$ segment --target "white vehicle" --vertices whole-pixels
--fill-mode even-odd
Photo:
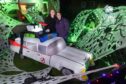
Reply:
[[[61,71],[64,75],[68,75],[74,73],[84,73],[89,65],[91,60],[92,60],[92,54],[87,52],[82,51],[78,49],[76,49],[72,47],[68,47],[63,39],[64,38],[58,37],[56,37],[51,39],[44,42],[39,42],[41,41],[37,38],[26,38],[25,36],[23,46],[23,51],[22,55],[26,56],[27,57],[42,63],[53,67]],[[14,42],[14,40],[10,40],[10,47],[12,51],[19,53],[20,47],[20,38],[16,38]]]

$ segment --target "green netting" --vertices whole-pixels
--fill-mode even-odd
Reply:
[[[70,34],[67,41],[74,42],[73,44],[77,47],[83,50],[89,51],[89,52],[93,53],[95,61],[96,60],[101,59],[103,57],[107,56],[113,52],[122,48],[126,47],[126,42],[125,44],[126,38],[126,7],[124,6],[120,6],[122,7],[115,7],[113,12],[109,13],[105,13],[104,9],[98,9],[83,11],[76,17],[71,26]]]
[[[68,40],[70,42],[75,42],[79,39],[77,38],[80,38],[86,34],[93,29],[97,27],[95,26],[98,26],[100,22],[101,17],[102,16],[97,14],[102,14],[103,12],[103,10],[97,9],[95,10],[89,10],[83,11],[77,15],[77,16],[72,23],[70,29]]]
[[[12,30],[16,25],[22,24],[22,22],[20,22],[17,18],[11,17],[10,18],[10,13],[13,13],[13,11],[19,11],[18,7],[17,0],[0,0],[0,84],[22,84],[27,77],[28,79],[30,73],[24,71],[19,69],[15,66],[13,62],[14,58],[14,54],[16,54],[10,50],[8,43],[8,37],[9,37]],[[45,4],[45,2],[44,1],[46,1],[46,5],[51,0],[43,0],[43,1],[41,0],[35,0],[35,3],[36,5],[28,8],[28,14],[24,15],[27,19],[27,22],[30,23],[36,23],[40,21],[44,21],[43,20],[44,15],[40,14],[42,9],[43,10],[44,10],[42,6],[43,6],[43,4]],[[43,74],[45,76],[48,74],[43,72],[47,72],[51,69],[47,69],[44,71],[31,72],[31,74],[36,75],[36,77],[41,76],[41,78]],[[22,73],[15,75],[2,75],[2,73],[5,73],[9,71],[15,71],[22,72]],[[29,35],[30,37],[34,37],[34,35]],[[42,5],[40,6],[37,5],[37,4]],[[57,5],[59,8],[59,4]],[[48,11],[46,12],[48,15]],[[57,2],[58,4],[59,2],[59,1]],[[48,7],[46,8],[48,9]],[[59,10],[58,8],[57,10]]]

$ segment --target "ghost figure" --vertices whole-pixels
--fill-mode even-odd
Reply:
[[[39,32],[43,31],[43,29],[41,25],[34,25],[36,26],[31,25],[27,25],[27,30],[31,32]]]
[[[105,13],[105,16],[103,18],[105,22],[105,24],[109,24],[107,23],[111,24],[114,24],[116,20],[115,16],[117,15],[114,15],[113,10],[115,9],[111,6],[107,5],[107,7],[106,5],[104,9]]]
[[[113,11],[113,7],[108,5],[106,5],[104,9],[105,11],[105,13],[112,13]]]

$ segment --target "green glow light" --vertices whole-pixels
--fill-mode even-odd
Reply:
[[[0,0],[0,3],[9,3],[13,1],[14,0]]]
[[[109,13],[105,13],[104,8],[100,8],[92,10],[81,11],[74,20],[71,25],[70,29],[70,33],[68,39],[68,40],[71,44],[72,41],[74,46],[75,45],[76,47],[90,52],[93,53],[95,61],[101,59],[106,56],[114,52],[117,52],[115,51],[126,47],[125,40],[126,42],[126,6],[119,6],[121,7],[116,7],[114,8],[114,12]],[[108,64],[110,63],[108,62],[107,62]],[[110,59],[112,59],[111,57]],[[115,60],[117,60],[116,58]],[[124,60],[124,57],[123,58]],[[126,63],[126,60],[125,61]]]
[[[19,11],[18,5],[17,2],[19,0],[0,0],[0,20],[1,18],[0,22],[0,41],[1,41],[1,39],[5,41],[0,43],[0,60],[3,60],[1,61],[0,62],[0,76],[2,72],[12,70],[16,71],[20,70],[16,68],[13,64],[12,62],[10,65],[10,61],[13,61],[12,57],[14,53],[11,52],[9,48],[8,41],[9,36],[10,38],[10,33],[12,33],[12,29],[17,25],[24,23],[24,22],[19,21],[19,19],[9,15],[11,14],[9,13],[13,13],[13,11]],[[44,19],[42,19],[46,16],[44,14],[46,14],[47,16],[49,8],[54,6],[54,5],[58,8],[59,8],[59,0],[55,1],[55,3],[53,4],[48,4],[52,0],[34,0],[35,5],[32,6],[28,6],[27,11],[28,9],[28,13],[25,15],[24,16],[26,17],[27,23],[38,23],[40,21],[44,21]],[[43,4],[45,4],[45,2],[48,6],[47,7],[47,11],[41,11],[44,10]],[[30,37],[35,37],[32,35],[30,35]],[[8,64],[7,68],[6,65],[4,64]],[[56,9],[57,12],[59,9]],[[5,58],[7,59],[9,60],[5,60]],[[30,2],[29,2],[27,3],[32,3]],[[37,5],[38,3],[39,5],[39,6]],[[17,15],[16,12],[15,15]],[[42,14],[40,13],[45,13],[43,14]],[[4,61],[6,62],[3,62]]]

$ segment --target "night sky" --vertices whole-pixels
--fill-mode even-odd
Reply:
[[[126,0],[60,0],[60,2],[61,10],[60,10],[64,17],[65,17],[69,20],[72,21],[81,10],[92,9],[100,7],[104,7],[106,5],[110,5],[115,7],[116,6],[126,6]]]

